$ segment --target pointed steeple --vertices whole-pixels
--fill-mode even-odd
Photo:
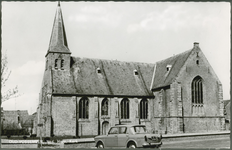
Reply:
[[[71,53],[68,47],[66,36],[64,24],[63,20],[62,13],[60,5],[60,3],[58,0],[58,4],[54,21],[51,37],[50,39],[49,48],[46,55],[51,52],[62,53],[71,54]]]

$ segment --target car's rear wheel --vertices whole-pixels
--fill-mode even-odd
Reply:
[[[97,144],[97,148],[104,148],[104,146],[102,142],[100,142]]]
[[[128,148],[136,148],[136,147],[135,143],[132,142],[128,144]]]
[[[161,146],[162,145],[157,145],[153,148],[160,148]]]

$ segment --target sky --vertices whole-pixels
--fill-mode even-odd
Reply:
[[[65,27],[68,44],[72,56],[79,57],[94,58],[134,62],[139,62],[154,63],[193,48],[193,43],[198,42],[201,49],[223,85],[223,99],[230,99],[230,7],[230,3],[226,2],[61,2],[61,6]],[[8,57],[8,67],[12,72],[7,83],[7,87],[1,91],[18,86],[20,96],[3,102],[2,106],[4,110],[28,110],[29,114],[35,113],[38,106],[39,96],[43,75],[45,68],[45,55],[48,49],[54,19],[57,6],[57,2],[10,2],[2,1],[2,53],[6,53]]]

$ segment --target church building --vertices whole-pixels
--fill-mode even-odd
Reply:
[[[58,3],[49,45],[47,52],[45,54],[46,64],[41,89],[39,96],[39,104],[37,110],[37,122],[43,126],[37,128],[37,136],[41,135],[45,137],[56,136],[91,136],[107,134],[109,127],[121,124],[141,124],[146,125],[149,131],[155,133],[170,134],[202,132],[217,131],[225,130],[225,122],[222,85],[199,46],[199,43],[195,42],[192,48],[179,54],[155,63],[126,62],[114,60],[110,60],[86,58],[82,58],[71,55],[71,51],[68,46],[60,4]]]

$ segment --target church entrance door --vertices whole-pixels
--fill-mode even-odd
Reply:
[[[102,135],[106,135],[108,133],[109,129],[109,122],[108,121],[104,121],[102,124]]]

